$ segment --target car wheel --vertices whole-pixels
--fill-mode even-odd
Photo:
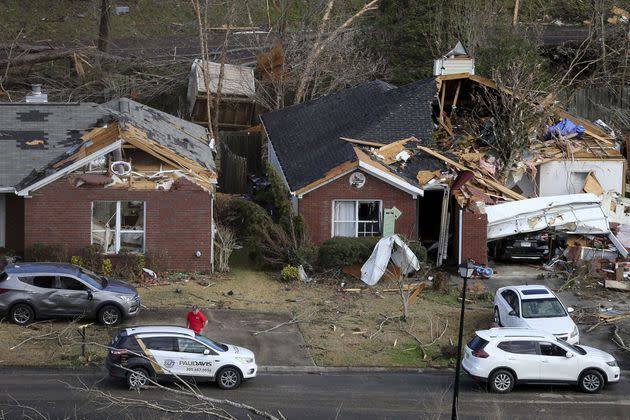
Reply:
[[[513,388],[515,384],[515,380],[514,376],[510,371],[506,370],[498,370],[492,374],[489,379],[489,388],[491,392],[498,393],[509,393]]]
[[[501,322],[500,315],[499,311],[497,307],[495,307],[494,310],[494,322],[500,327],[502,327],[503,326]]]
[[[217,383],[220,388],[228,390],[238,388],[242,382],[242,378],[241,374],[239,370],[233,367],[227,367],[220,370],[217,376]]]
[[[11,321],[19,325],[26,325],[30,323],[34,320],[35,316],[33,309],[27,304],[16,304],[11,308],[10,315]]]
[[[604,384],[604,379],[601,373],[595,370],[588,370],[582,374],[579,381],[579,385],[582,391],[589,393],[597,393],[603,388]]]
[[[135,368],[130,372],[128,372],[127,377],[127,383],[130,389],[139,389],[145,387],[149,382],[149,375],[146,369],[142,368]]]
[[[112,305],[107,305],[100,310],[98,314],[98,321],[102,324],[108,326],[114,326],[119,324],[122,320],[122,314],[121,310],[117,307]]]

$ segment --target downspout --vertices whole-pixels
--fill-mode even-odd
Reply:
[[[459,205],[458,232],[458,265],[462,263],[462,251],[463,221],[463,207]]]
[[[211,273],[214,273],[214,238],[215,234],[214,211],[214,193],[211,193],[210,196],[211,200],[210,205],[211,203],[211,234],[210,253]]]

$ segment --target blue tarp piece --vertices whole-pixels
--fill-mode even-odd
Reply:
[[[553,136],[557,136],[559,131],[561,136],[567,136],[571,134],[576,133],[578,138],[582,136],[585,132],[585,128],[581,125],[577,125],[568,119],[566,117],[558,123],[548,128],[545,140],[550,140]]]

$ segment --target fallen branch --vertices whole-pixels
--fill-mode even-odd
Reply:
[[[84,47],[86,48],[74,49],[56,49],[14,57],[0,60],[0,66],[10,66],[14,67],[27,65],[31,65],[44,62],[47,62],[70,57],[74,54],[82,52],[84,50],[92,47]]]
[[[319,309],[317,309],[306,315],[306,317],[302,317],[303,314],[299,314],[295,316],[290,320],[279,324],[265,330],[253,332],[252,335],[257,335],[273,331],[283,326],[290,325],[302,322],[309,322],[313,315],[319,311]]]
[[[394,319],[400,319],[400,316],[387,316],[380,314],[386,318],[379,324],[379,326],[378,330],[369,336],[369,339],[372,339],[377,335],[382,332],[383,326],[391,320]]]

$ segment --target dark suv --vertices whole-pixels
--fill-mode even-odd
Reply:
[[[84,316],[98,319],[101,324],[112,326],[121,322],[123,318],[137,315],[140,308],[140,300],[136,289],[125,282],[108,278],[71,264],[53,263],[22,263],[7,265],[0,275],[0,313],[8,313],[12,322],[22,325],[32,322],[35,318],[56,317],[77,317]]]

